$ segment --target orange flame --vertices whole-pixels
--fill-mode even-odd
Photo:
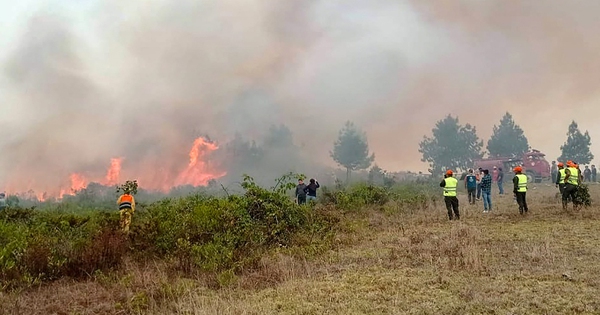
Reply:
[[[224,176],[227,173],[211,174],[208,164],[203,159],[207,154],[218,149],[218,147],[215,143],[207,141],[207,140],[201,137],[196,139],[189,153],[190,160],[187,168],[181,173],[180,173],[175,182],[175,186],[185,185],[200,186],[206,186],[210,180]]]
[[[107,185],[116,185],[119,183],[119,179],[121,170],[121,165],[122,159],[120,158],[112,158],[110,167],[108,170],[105,180],[104,184]]]
[[[175,187],[184,185],[201,186],[206,186],[210,180],[216,179],[226,175],[226,172],[215,171],[215,167],[209,165],[209,154],[219,149],[218,144],[201,137],[195,140],[189,152],[189,161],[184,169],[178,173],[176,165],[170,165],[156,160],[156,166],[140,163],[133,163],[134,170],[125,170],[125,176],[133,179],[137,179],[141,187],[148,189],[166,192]],[[91,177],[91,181],[81,173],[73,173],[69,175],[70,185],[65,183],[54,188],[48,184],[42,185],[33,180],[29,180],[20,190],[15,182],[6,188],[8,194],[18,194],[25,197],[45,201],[52,198],[62,199],[65,195],[72,195],[86,188],[90,182],[96,182],[106,186],[117,185],[121,178],[123,157],[110,159],[110,164],[103,178],[95,177],[86,172]]]

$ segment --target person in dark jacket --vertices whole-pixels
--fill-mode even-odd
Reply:
[[[298,180],[298,184],[296,187],[295,195],[296,197],[297,203],[301,205],[306,203],[306,191],[307,185],[305,184],[304,183],[302,179],[300,179]]]
[[[498,167],[498,172],[497,183],[499,190],[499,194],[502,195],[504,194],[503,182],[504,180],[504,175],[502,167],[500,167],[499,169]]]
[[[319,182],[314,179],[310,179],[310,183],[306,186],[305,191],[307,195],[307,200],[309,201],[314,200],[312,201],[316,201],[317,193],[317,189],[320,188]]]
[[[593,166],[592,164],[591,169],[591,178],[592,182],[597,182],[597,170],[594,164]]]

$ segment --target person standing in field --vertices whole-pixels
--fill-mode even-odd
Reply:
[[[597,182],[597,170],[594,164],[593,166],[592,164],[591,169],[591,179],[593,183]]]
[[[310,183],[306,186],[305,191],[307,195],[307,200],[310,201],[316,201],[317,195],[317,189],[320,188],[319,182],[314,179],[310,179]]]
[[[573,206],[574,210],[578,210],[578,201],[576,197],[577,192],[579,188],[581,181],[581,175],[577,166],[573,161],[567,161],[567,168],[565,171],[565,185],[562,198],[563,209],[567,210],[568,201],[570,200],[573,202]]]
[[[481,196],[481,180],[483,176],[483,172],[482,168],[480,168],[478,169],[477,178],[477,200],[480,200]]]
[[[135,211],[135,200],[133,196],[127,188],[122,195],[118,198],[117,203],[119,208],[121,228],[126,232],[129,232],[129,229],[131,222],[133,214]]]
[[[558,173],[555,184],[559,189],[560,195],[562,196],[564,192],[565,186],[566,171],[562,162],[559,162],[558,165]]]
[[[591,180],[591,175],[592,173],[589,167],[589,166],[586,165],[583,173],[584,175],[584,182],[590,182]]]
[[[458,180],[453,177],[453,170],[447,170],[444,176],[444,179],[440,182],[440,187],[444,188],[443,195],[444,195],[444,199],[448,213],[449,220],[454,220],[452,219],[460,220],[459,205],[459,201],[457,197],[457,192]]]
[[[305,184],[304,183],[302,179],[300,179],[298,180],[298,184],[296,187],[295,196],[296,194],[296,199],[298,204],[301,205],[306,203],[306,189],[307,185]]]
[[[526,175],[522,174],[522,167],[518,166],[514,168],[515,176],[513,179],[513,192],[515,195],[519,206],[519,210],[520,214],[528,213],[528,207],[526,199],[526,196],[528,180]]]
[[[503,186],[504,175],[502,167],[498,168],[498,173],[497,184],[499,189],[499,193],[500,195],[504,195],[504,191]]]
[[[484,213],[486,213],[492,210],[491,190],[492,184],[492,178],[490,174],[489,175],[489,170],[485,169],[487,170],[483,170],[484,175],[481,181],[481,188],[483,200],[484,208]]]
[[[552,161],[551,172],[552,181],[555,182],[556,182],[558,175],[559,168],[558,167],[556,163],[556,161]]]
[[[468,201],[471,205],[475,204],[476,199],[477,179],[475,175],[473,174],[473,170],[469,168],[468,174],[466,175],[464,180],[466,189],[468,194]]]

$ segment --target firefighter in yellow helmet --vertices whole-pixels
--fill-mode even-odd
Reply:
[[[514,187],[513,192],[515,194],[516,200],[519,206],[519,210],[520,214],[528,213],[528,207],[526,199],[526,195],[527,189],[528,179],[526,175],[522,173],[522,167],[518,166],[514,168],[515,176],[513,180]]]
[[[443,193],[446,206],[448,212],[448,216],[450,220],[454,219],[458,220],[460,219],[459,206],[459,201],[457,197],[458,180],[453,177],[453,171],[448,169],[443,179],[439,186],[445,188]]]
[[[129,189],[125,189],[123,194],[118,198],[117,203],[119,208],[120,216],[120,221],[121,227],[125,232],[129,232],[129,226],[130,226],[133,214],[135,211],[135,200]]]

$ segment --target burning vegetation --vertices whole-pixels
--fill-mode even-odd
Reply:
[[[17,179],[7,184],[7,193],[41,201],[52,199],[60,200],[67,195],[73,195],[77,192],[87,188],[90,183],[97,183],[104,186],[116,186],[121,181],[128,178],[136,178],[142,187],[149,190],[167,192],[176,187],[188,185],[195,186],[205,186],[212,180],[225,176],[227,172],[219,170],[217,165],[209,164],[210,154],[218,150],[219,146],[214,142],[203,137],[199,137],[194,141],[189,153],[189,161],[186,167],[174,160],[174,165],[181,165],[178,170],[174,167],[172,172],[158,165],[145,168],[132,167],[131,169],[123,168],[124,157],[115,157],[110,159],[110,163],[103,177],[84,171],[71,173],[68,178],[62,179],[60,184],[53,186],[39,183],[32,179],[21,181]]]

